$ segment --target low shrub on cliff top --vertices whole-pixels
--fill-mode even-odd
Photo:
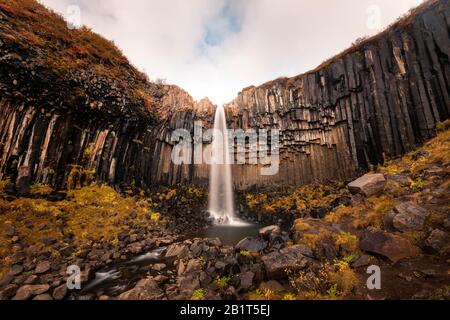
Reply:
[[[11,55],[34,66],[33,73],[45,79],[49,82],[55,82],[54,91],[49,90],[49,94],[62,98],[65,103],[76,103],[82,101],[91,108],[100,108],[104,106],[111,108],[119,102],[128,104],[134,109],[151,111],[155,115],[158,111],[154,102],[162,95],[164,85],[158,85],[149,82],[147,76],[132,66],[127,59],[114,43],[93,32],[85,26],[77,29],[69,28],[65,20],[59,15],[45,7],[35,0],[1,0],[0,5],[0,12],[4,14],[5,18],[0,20],[0,38],[4,44],[2,48],[7,49]],[[24,68],[15,71],[16,77],[23,76],[19,81],[26,82],[18,88],[39,101],[41,95],[27,88],[27,84],[31,87],[36,86],[35,77],[27,76],[31,71],[23,64],[10,64],[13,69]],[[6,59],[3,64],[9,63]],[[106,98],[105,91],[109,94]]]

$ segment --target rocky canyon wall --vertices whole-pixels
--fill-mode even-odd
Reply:
[[[436,123],[449,118],[450,110],[450,5],[448,0],[429,1],[381,34],[357,44],[352,48],[326,62],[314,71],[292,78],[281,78],[260,86],[245,89],[227,107],[230,126],[234,128],[280,130],[280,172],[273,176],[264,176],[260,174],[261,165],[235,165],[233,169],[235,184],[241,188],[266,184],[297,185],[331,179],[346,179],[368,168],[370,164],[378,164],[406,153],[434,135]]]

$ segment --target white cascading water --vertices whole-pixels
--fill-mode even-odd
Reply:
[[[223,107],[217,107],[215,116],[213,140],[211,148],[212,155],[211,159],[209,201],[209,211],[216,224],[220,225],[239,226],[245,226],[246,224],[235,216],[233,189],[229,148],[225,111]]]

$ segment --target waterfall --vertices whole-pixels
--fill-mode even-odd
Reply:
[[[218,107],[216,110],[211,151],[210,185],[209,192],[209,211],[216,224],[222,225],[239,226],[243,226],[247,224],[238,219],[235,215],[233,189],[231,169],[230,153],[225,112],[223,107]]]

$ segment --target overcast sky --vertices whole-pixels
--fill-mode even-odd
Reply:
[[[81,23],[90,27],[96,32],[115,42],[135,66],[148,74],[152,80],[162,78],[185,89],[197,100],[207,96],[214,102],[220,104],[231,101],[242,88],[252,85],[258,85],[281,76],[292,76],[305,72],[350,46],[354,40],[365,35],[372,35],[384,28],[411,8],[420,4],[423,0],[40,0],[45,4],[69,19],[77,20],[79,7]]]

